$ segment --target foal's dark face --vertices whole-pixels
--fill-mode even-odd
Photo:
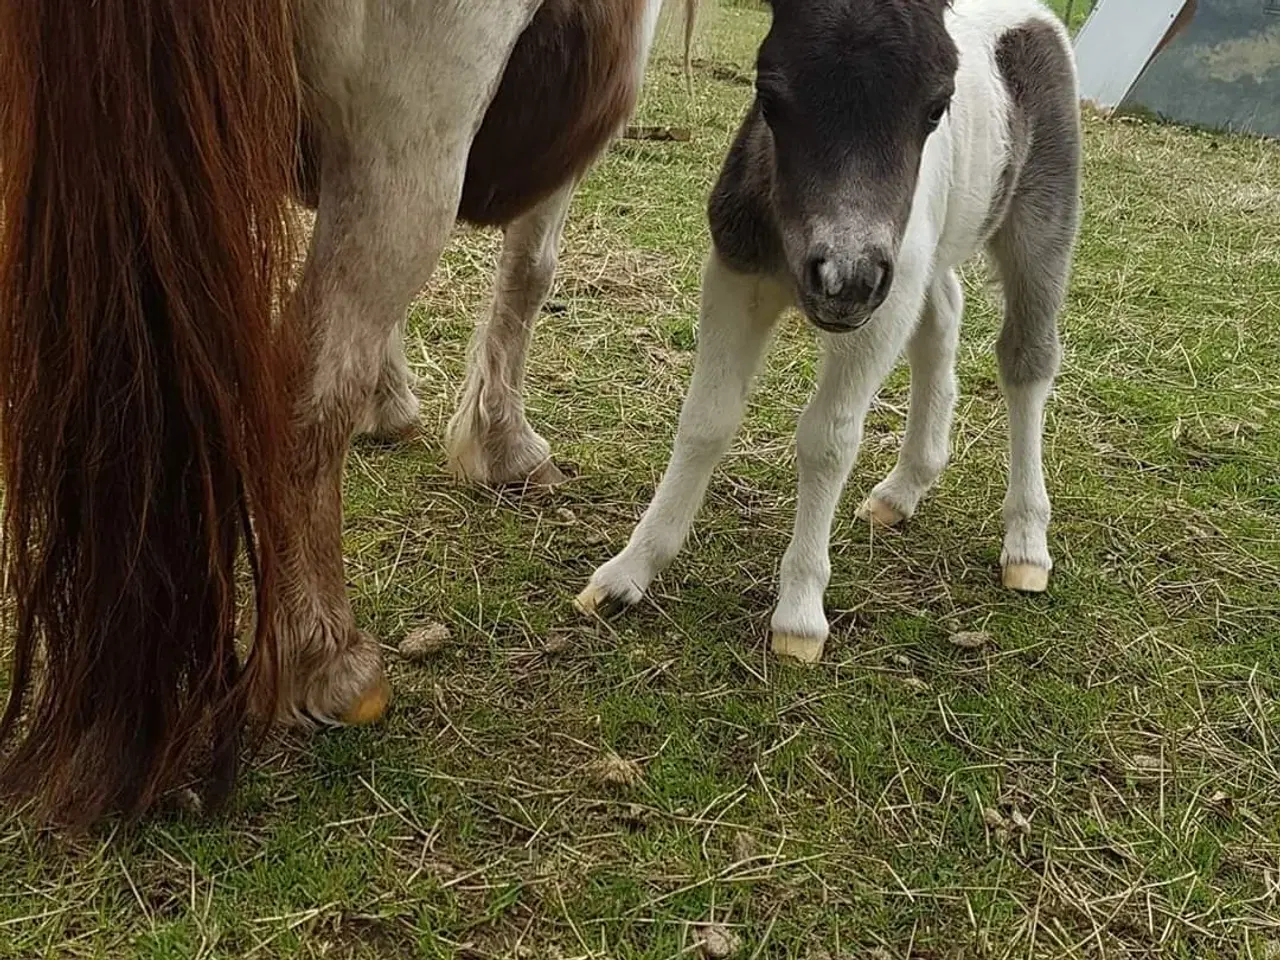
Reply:
[[[807,316],[820,328],[843,332],[861,327],[888,295],[893,280],[894,265],[910,210],[926,139],[942,121],[950,104],[958,61],[956,48],[944,25],[945,0],[772,0],[774,22],[757,55],[757,107],[771,134],[774,157],[773,207],[788,265]]]

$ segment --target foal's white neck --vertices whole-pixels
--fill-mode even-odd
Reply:
[[[904,247],[913,240],[929,249],[928,257],[940,268],[953,268],[971,257],[984,240],[983,232],[1010,152],[1010,100],[995,57],[997,40],[1011,29],[1033,21],[1050,23],[1058,31],[1064,30],[1056,16],[1037,0],[956,0],[947,15],[948,28],[956,42],[960,56],[954,101],[948,116],[926,146]]]

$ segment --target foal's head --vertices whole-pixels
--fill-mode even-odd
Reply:
[[[947,0],[772,0],[773,24],[759,51],[757,67],[757,106],[771,134],[774,157],[774,209],[788,265],[800,293],[801,304],[812,321],[826,330],[845,331],[861,327],[886,297],[893,281],[894,263],[910,211],[925,141],[944,118],[953,93],[959,54],[943,23]]]

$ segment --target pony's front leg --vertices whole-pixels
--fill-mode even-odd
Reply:
[[[779,599],[772,618],[772,649],[776,654],[810,663],[820,659],[829,631],[823,600],[830,576],[829,539],[835,511],[860,444],[865,416],[871,400],[900,352],[911,321],[889,314],[872,319],[868,327],[850,334],[823,334],[824,353],[818,389],[801,417],[797,432],[798,495],[793,535],[782,561]]]
[[[732,272],[713,252],[704,269],[695,367],[690,388],[683,404],[671,460],[654,497],[623,551],[597,570],[575,602],[585,612],[612,613],[638,602],[656,575],[668,566],[684,544],[716,464],[727,450],[742,420],[753,377],[767,346],[771,330],[791,297],[787,288],[773,278]]]
[[[466,376],[459,405],[448,426],[447,443],[452,468],[462,476],[490,487],[520,482],[552,485],[565,479],[551,459],[549,443],[530,427],[525,415],[523,393],[527,354],[537,317],[551,289],[557,265],[558,246],[576,184],[570,183],[506,227],[489,318],[477,327],[470,346]]]

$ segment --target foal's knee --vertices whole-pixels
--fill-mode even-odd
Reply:
[[[833,416],[829,413],[810,410],[801,416],[796,435],[796,448],[798,465],[802,471],[825,471],[839,468],[845,460],[854,457],[860,439],[861,423],[860,418],[842,414]]]
[[[736,426],[734,422],[726,418],[707,414],[700,411],[689,417],[683,418],[679,428],[678,441],[681,447],[697,458],[719,457],[732,441]]]

